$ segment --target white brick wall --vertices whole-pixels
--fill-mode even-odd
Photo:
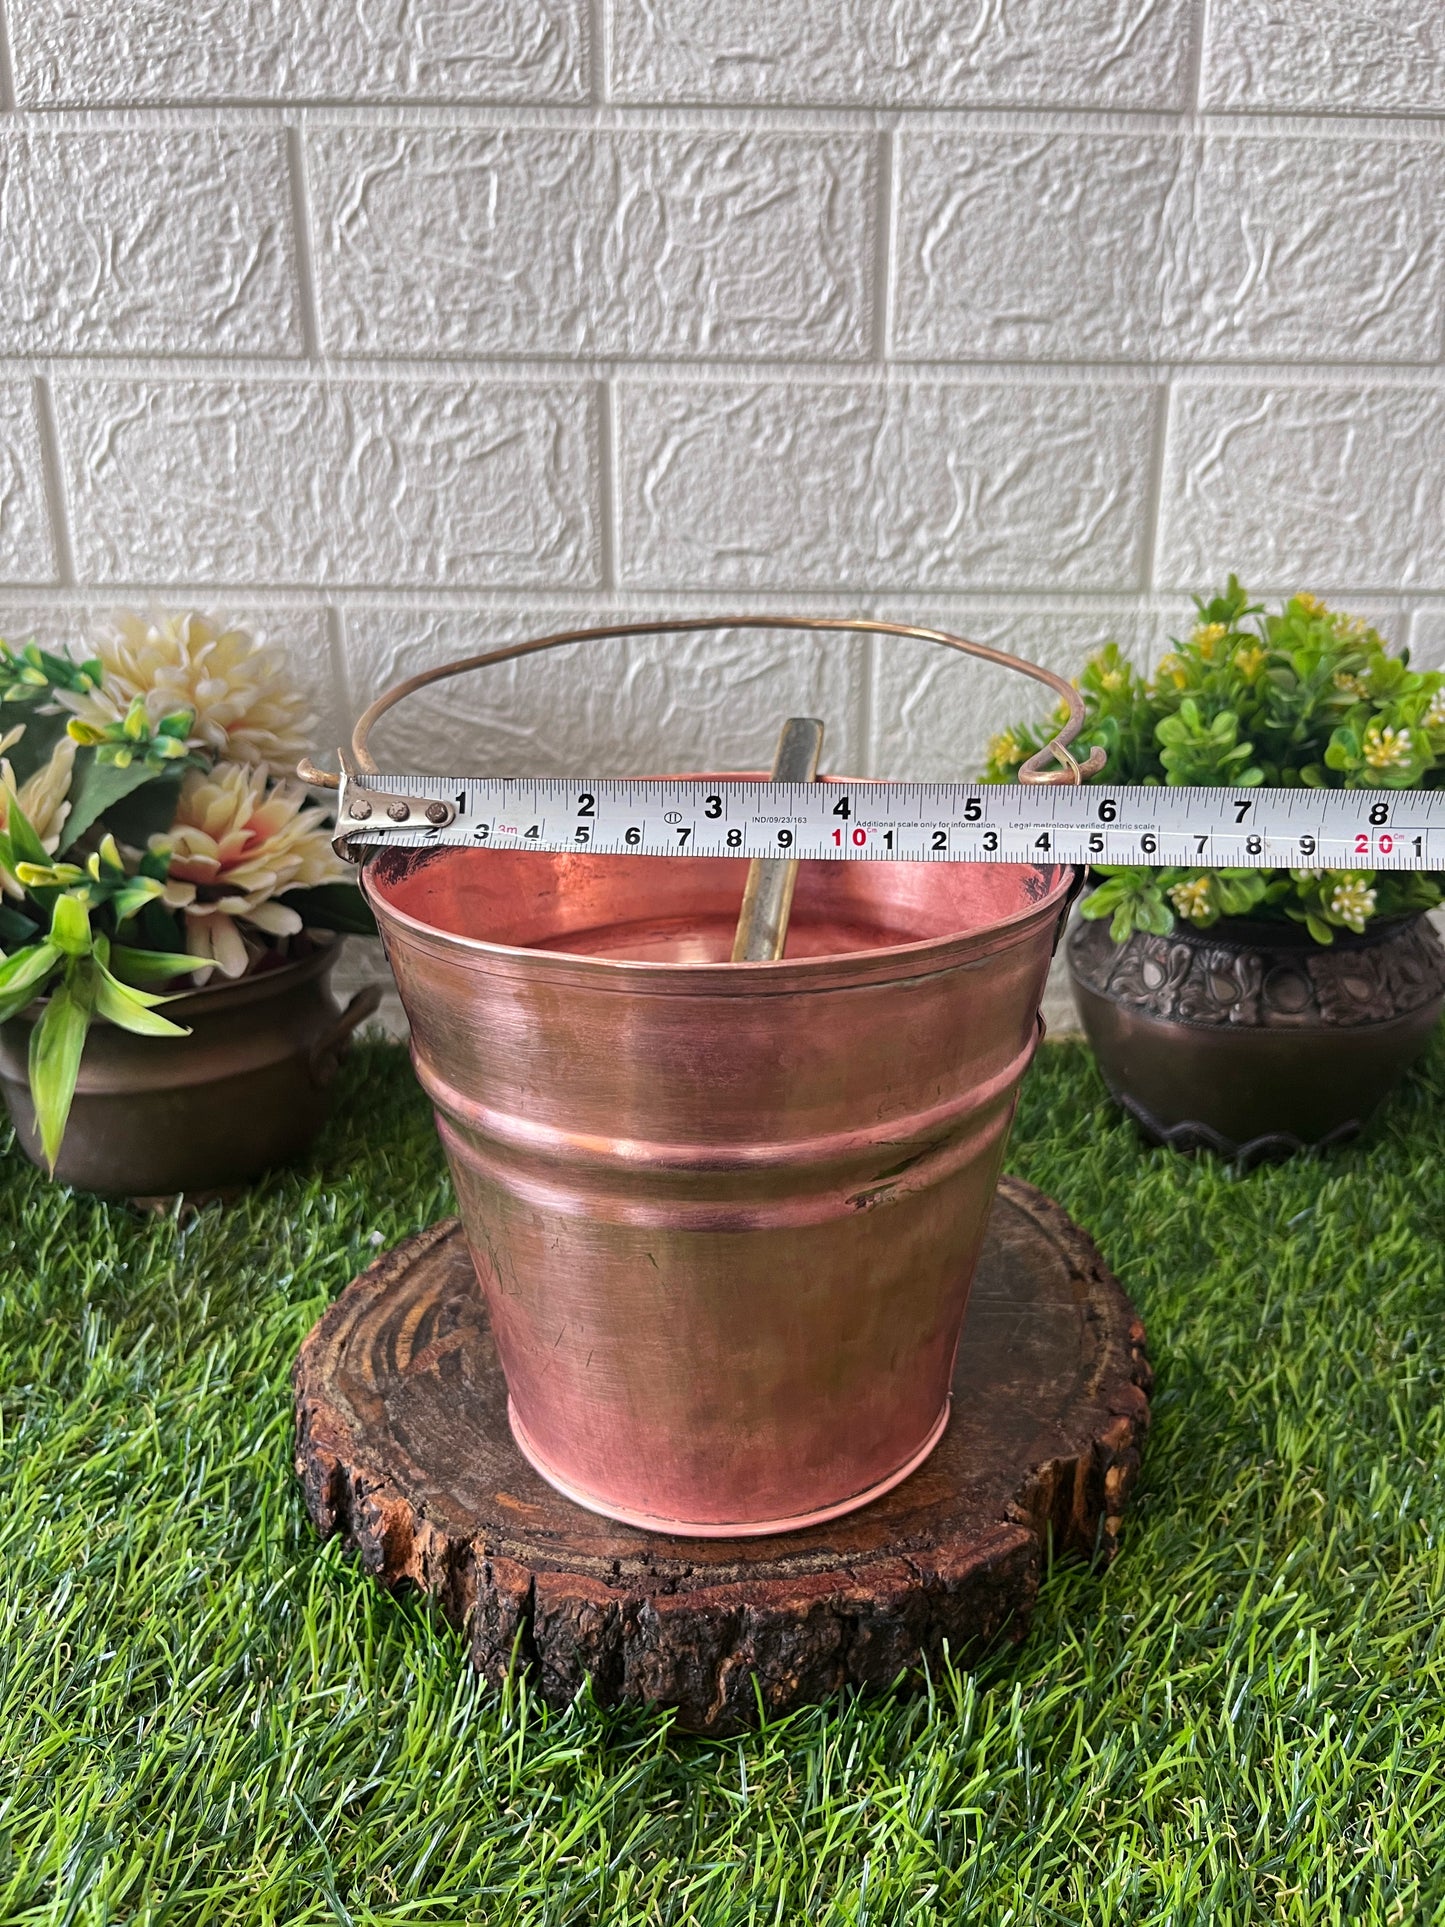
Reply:
[[[628,102],[788,104],[930,108],[993,106],[1180,109],[1188,104],[1194,26],[1192,0],[1014,0],[1012,5],[962,6],[953,0],[672,0],[614,0],[607,93]]]
[[[315,267],[323,344],[335,354],[401,357],[868,359],[872,335],[876,140],[861,134],[803,135],[749,131],[658,131],[537,127],[396,129],[352,126],[319,128],[306,143],[315,228]]]
[[[366,373],[346,380],[313,375],[204,379],[157,374],[120,380],[57,376],[54,397],[76,568],[86,583],[166,582],[186,575],[221,587],[254,583],[372,587],[592,586],[598,584],[595,392],[592,383],[484,380],[421,381]]]
[[[1235,568],[1260,592],[1307,586],[1361,609],[1431,662],[1445,659],[1445,25],[1437,0],[1033,0],[966,8],[935,0],[287,0],[0,1],[0,634],[61,637],[106,602],[158,597],[225,606],[289,640],[321,703],[325,742],[398,669],[565,621],[756,606],[917,616],[1072,667],[1106,634],[1156,653],[1200,590]],[[638,769],[760,761],[789,708],[826,714],[833,766],[896,775],[961,775],[1029,691],[906,643],[779,643],[737,633],[526,663],[396,721],[396,759],[437,768]]]

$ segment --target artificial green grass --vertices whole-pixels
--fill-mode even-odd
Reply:
[[[1055,1569],[1025,1646],[917,1691],[805,1711],[740,1741],[692,1740],[652,1712],[546,1711],[519,1685],[498,1693],[469,1677],[460,1640],[415,1600],[387,1598],[308,1528],[290,1465],[289,1362],[323,1306],[372,1255],[449,1206],[432,1126],[397,1049],[366,1047],[345,1074],[346,1109],[307,1168],[266,1182],[243,1206],[159,1223],[51,1188],[10,1153],[0,1196],[0,1629],[0,1923],[383,1922],[1197,1922],[1445,1919],[1445,1657],[1438,1629],[1445,1600],[1443,1043],[1359,1149],[1238,1177],[1219,1163],[1142,1150],[1078,1045],[1048,1046],[1029,1079],[1009,1161],[1091,1229],[1146,1317],[1159,1378],[1143,1477],[1113,1570]]]

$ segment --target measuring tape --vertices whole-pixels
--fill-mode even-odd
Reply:
[[[340,789],[336,845],[354,860],[375,847],[471,847],[659,857],[696,856],[844,861],[977,862],[1247,868],[1445,870],[1445,790],[1339,790],[927,784],[841,780],[802,784],[697,779],[465,778],[346,775]]]

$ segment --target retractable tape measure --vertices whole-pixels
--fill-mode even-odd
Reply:
[[[697,779],[467,778],[346,774],[340,788],[336,844],[355,859],[377,847],[479,847],[658,857],[769,857],[837,861],[981,862],[1246,868],[1445,870],[1445,790],[1224,789],[1094,785],[966,785],[832,779],[804,784]]]

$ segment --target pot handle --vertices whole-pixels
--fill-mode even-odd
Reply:
[[[308,1064],[312,1082],[323,1088],[335,1078],[352,1032],[379,1008],[383,993],[379,986],[371,985],[356,991],[333,1025],[313,1045],[309,1054]]]
[[[1101,771],[1107,758],[1103,749],[1095,746],[1081,762],[1068,749],[1085,723],[1086,711],[1078,689],[1057,673],[1001,650],[935,629],[864,617],[830,618],[781,615],[750,615],[635,623],[571,630],[508,645],[423,671],[393,686],[369,705],[356,722],[351,743],[352,768],[362,773],[379,774],[368,748],[369,733],[384,712],[429,684],[484,667],[572,643],[645,635],[716,631],[743,628],[874,634],[927,640],[984,661],[1021,672],[1053,689],[1063,700],[1068,716],[1053,736],[1018,769],[1020,783],[1044,785],[1074,784]],[[305,759],[298,766],[298,774],[312,786],[337,790],[340,779]]]

